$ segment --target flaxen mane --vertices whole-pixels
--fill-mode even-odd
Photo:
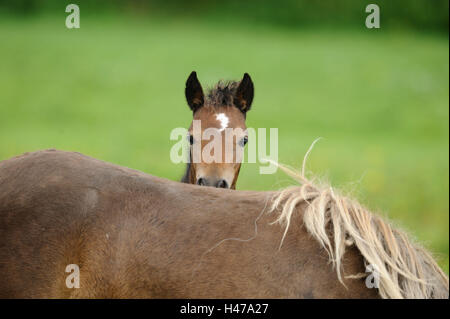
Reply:
[[[303,212],[303,223],[306,229],[320,244],[327,251],[330,261],[336,270],[339,281],[345,286],[343,279],[343,258],[348,247],[356,246],[363,258],[369,273],[347,274],[345,278],[362,278],[372,274],[378,277],[376,287],[381,298],[410,299],[449,299],[449,283],[447,275],[442,271],[429,252],[409,238],[405,232],[391,226],[389,222],[372,213],[355,200],[337,193],[329,186],[317,186],[304,176],[306,158],[317,140],[316,139],[306,154],[301,173],[267,159],[271,163],[275,164],[301,184],[301,186],[292,186],[274,194],[270,206],[269,213],[280,212],[274,222],[286,226],[281,241],[280,248],[289,229],[292,215],[297,212],[299,204],[307,204]],[[246,242],[255,239],[258,234],[258,221],[264,213],[267,203],[255,221],[255,232],[253,236],[247,239],[237,238],[227,238],[222,240],[209,249],[205,255],[226,241],[239,241]]]
[[[346,248],[354,245],[358,248],[367,266],[371,266],[379,275],[379,293],[382,298],[449,298],[449,287],[448,278],[427,251],[419,245],[412,242],[404,232],[394,228],[386,221],[370,212],[356,201],[350,198],[337,194],[330,186],[318,187],[304,177],[304,170],[299,174],[283,165],[279,167],[303,185],[290,187],[277,194],[272,204],[271,211],[275,211],[280,207],[281,213],[275,222],[285,225],[285,235],[288,230],[292,215],[296,210],[297,205],[301,203],[307,204],[303,217],[303,223],[307,230],[320,244],[328,252],[330,260],[337,272],[339,280],[343,283],[342,277],[344,272],[342,263]],[[346,278],[359,278],[369,275],[365,274],[348,274]]]

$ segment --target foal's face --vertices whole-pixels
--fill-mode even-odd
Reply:
[[[243,113],[235,107],[229,106],[221,107],[204,107],[198,110],[194,115],[194,120],[201,124],[201,130],[194,132],[193,125],[189,128],[189,140],[191,144],[191,172],[195,177],[195,183],[199,185],[235,189],[237,178],[240,170],[243,152],[248,139],[245,122],[245,117]],[[193,162],[193,152],[200,152],[205,155],[211,157],[209,161],[202,156],[201,161],[197,163]],[[210,162],[211,158],[214,162]]]
[[[248,139],[245,122],[246,112],[250,109],[254,92],[253,83],[247,72],[240,82],[232,82],[226,85],[218,84],[208,95],[205,100],[202,89],[195,72],[192,72],[187,81],[185,93],[188,104],[193,112],[193,122],[189,130],[189,136],[191,161],[189,175],[189,182],[196,185],[235,189],[240,168],[244,149]]]

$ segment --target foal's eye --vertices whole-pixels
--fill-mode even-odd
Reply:
[[[193,136],[189,134],[187,137],[188,140],[191,146],[192,144],[193,146],[194,140]]]
[[[239,143],[240,145],[240,146],[244,147],[247,143],[248,142],[248,138],[246,135],[245,137],[241,139]]]

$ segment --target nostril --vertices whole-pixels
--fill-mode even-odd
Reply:
[[[200,185],[201,186],[205,185],[205,179],[203,178],[199,178],[197,181],[197,185]]]
[[[217,186],[219,188],[228,188],[228,182],[227,184],[226,180],[222,179],[218,181]]]

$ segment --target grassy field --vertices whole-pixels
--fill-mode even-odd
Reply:
[[[28,151],[49,148],[78,151],[94,157],[174,180],[181,178],[184,167],[170,162],[169,153],[172,144],[168,135],[174,127],[188,127],[192,116],[184,100],[184,82],[191,71],[196,70],[202,83],[210,86],[220,79],[238,79],[247,71],[255,82],[255,100],[247,122],[250,127],[279,127],[279,162],[299,167],[306,151],[314,138],[323,137],[309,157],[308,168],[315,175],[351,193],[372,210],[386,216],[403,227],[434,252],[443,268],[448,272],[449,238],[449,93],[448,37],[386,30],[350,30],[310,29],[291,31],[260,26],[234,25],[162,19],[150,21],[113,18],[83,18],[80,30],[67,30],[63,18],[39,18],[24,20],[2,17],[0,23],[0,160]],[[243,164],[238,189],[277,189],[294,183],[283,174],[259,175],[257,164]]]

